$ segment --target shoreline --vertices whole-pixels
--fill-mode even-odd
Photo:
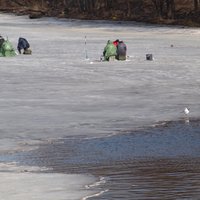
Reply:
[[[1,8],[0,11],[1,13],[10,14],[14,14],[17,16],[21,16],[28,15],[30,19],[36,19],[44,17],[51,17],[61,19],[67,19],[86,20],[97,20],[112,21],[114,22],[119,21],[123,23],[124,22],[131,22],[142,23],[151,25],[172,26],[183,26],[193,28],[199,28],[200,26],[200,24],[190,19],[176,19],[172,20],[166,19],[150,18],[144,17],[146,18],[136,17],[134,19],[122,18],[124,19],[116,18],[111,18],[93,17],[81,14],[75,14],[67,16],[51,14],[47,14],[45,10],[24,9],[10,8]]]

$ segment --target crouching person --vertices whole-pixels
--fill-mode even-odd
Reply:
[[[29,42],[24,38],[20,37],[18,40],[18,44],[17,48],[20,55],[22,52],[23,49],[23,54],[29,55],[32,54],[32,51],[31,51]]]
[[[12,57],[16,55],[16,53],[11,43],[8,39],[6,41],[1,35],[0,38],[0,57]]]
[[[117,46],[117,54],[116,59],[119,60],[126,60],[126,55],[127,49],[126,45],[123,41],[119,41],[118,45]]]
[[[105,62],[106,61],[115,60],[115,56],[117,55],[116,52],[117,49],[115,45],[109,40],[108,40],[107,44],[104,49],[103,54]]]

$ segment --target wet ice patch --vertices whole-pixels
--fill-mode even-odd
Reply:
[[[18,165],[18,163],[16,162],[8,162],[2,163],[1,161],[0,166],[0,172],[13,172],[17,173],[22,172],[42,172],[51,170],[50,168],[44,167],[32,166],[28,166]]]

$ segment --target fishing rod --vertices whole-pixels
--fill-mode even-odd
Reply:
[[[85,35],[85,55],[86,59],[88,59],[87,48],[87,39]]]

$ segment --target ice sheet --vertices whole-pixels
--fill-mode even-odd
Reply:
[[[199,117],[199,72],[199,44],[199,29],[182,27],[166,27],[132,23],[96,21],[87,21],[44,18],[31,20],[26,16],[17,16],[0,14],[0,25],[1,35],[7,36],[16,48],[18,36],[26,37],[30,43],[33,54],[29,56],[20,55],[13,58],[0,58],[0,119],[1,131],[0,140],[2,150],[22,147],[26,143],[30,144],[69,136],[84,135],[95,137],[118,133],[150,125],[163,120],[172,120],[184,117],[184,107],[190,108],[190,117]],[[124,62],[97,62],[108,39],[114,40],[118,38],[125,41],[128,48],[128,60]],[[153,53],[154,61],[146,61],[146,53]],[[86,60],[86,50],[90,60]],[[87,40],[85,46],[85,35]]]
[[[89,192],[84,188],[85,184],[92,180],[92,179],[82,175],[75,175],[53,174],[48,174],[50,173],[45,174],[23,173],[7,173],[3,172],[5,173],[0,173],[0,198],[7,200],[20,200],[24,199],[43,200],[43,199],[48,200],[53,200],[57,199],[62,200],[79,200],[87,196]]]

